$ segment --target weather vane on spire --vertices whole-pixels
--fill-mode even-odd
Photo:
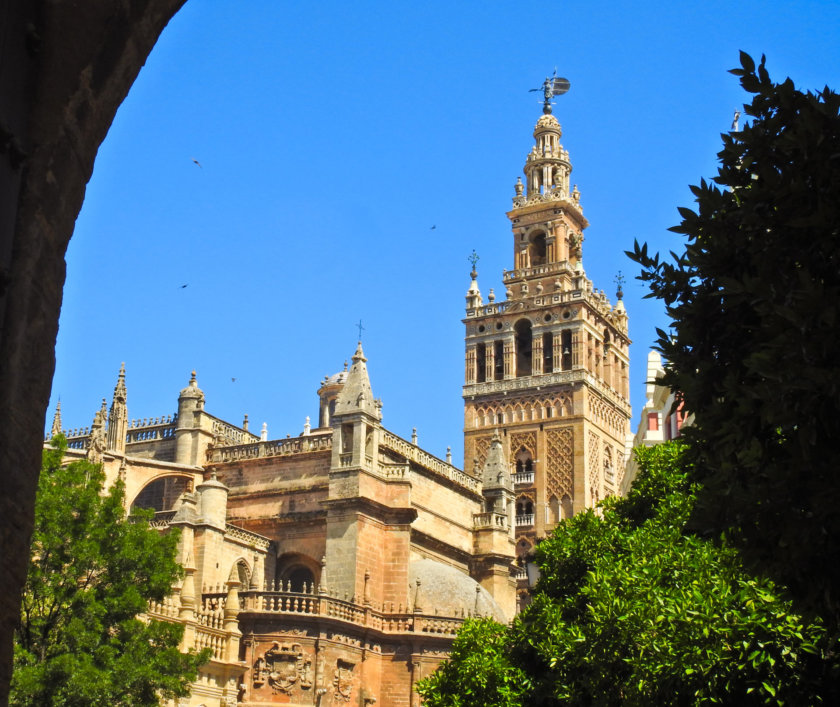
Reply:
[[[366,329],[362,324],[362,319],[360,319],[357,325],[356,325],[359,331],[358,338],[359,341],[361,341],[362,335],[362,331],[366,330]]]
[[[544,95],[543,114],[552,114],[552,98],[566,93],[570,87],[570,83],[568,79],[561,77],[557,77],[556,68],[552,77],[547,77],[540,88],[530,89],[529,92],[542,91]]]
[[[614,279],[617,289],[616,295],[618,300],[621,300],[623,297],[623,287],[625,282],[625,278],[623,275],[620,269]]]
[[[472,267],[471,276],[474,280],[477,276],[476,267],[477,263],[480,259],[474,248],[472,252],[468,257],[468,260],[471,264]]]

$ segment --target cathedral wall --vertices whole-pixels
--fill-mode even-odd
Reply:
[[[246,707],[258,707],[277,704],[328,707],[377,704],[389,707],[411,707],[413,682],[421,673],[420,663],[413,667],[411,652],[406,645],[382,644],[355,631],[322,626],[284,627],[276,632],[270,622],[260,620],[252,624],[246,619],[243,625],[244,632],[254,637],[246,640],[245,660],[250,669],[244,680],[245,694],[242,704]],[[422,675],[430,675],[440,660],[423,657]]]
[[[238,495],[250,493],[263,492],[287,493],[294,490],[304,489],[327,482],[330,466],[330,453],[328,451],[261,458],[232,463],[214,465],[221,480],[230,488],[231,501]]]
[[[397,654],[383,655],[381,661],[381,673],[380,694],[378,698],[378,704],[396,707],[410,707],[412,694],[412,671],[408,655],[403,655]]]
[[[354,595],[356,588],[356,550],[358,543],[358,532],[359,526],[355,513],[349,512],[330,518],[327,527],[326,544],[327,584],[331,592],[338,596],[342,596],[346,593],[348,598]]]
[[[481,511],[481,503],[478,497],[443,483],[434,476],[415,471],[412,475],[412,506],[418,511],[418,518],[412,523],[412,528],[467,553],[472,552],[473,536],[472,538],[473,514]]]
[[[131,456],[170,462],[175,462],[175,437],[162,440],[153,440],[138,442],[134,442],[126,444],[126,454]]]

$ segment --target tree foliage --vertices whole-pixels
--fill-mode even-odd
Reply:
[[[687,433],[695,479],[702,483],[693,524],[716,532],[727,531],[751,567],[764,571],[790,588],[802,609],[818,611],[835,629],[840,623],[840,562],[838,558],[840,479],[836,442],[840,437],[840,350],[836,344],[840,325],[840,95],[826,88],[816,93],[798,91],[790,79],[776,85],[767,74],[764,56],[758,66],[742,52],[740,68],[732,71],[753,99],[744,109],[749,122],[741,131],[724,134],[718,177],[691,189],[696,198],[696,211],[681,207],[682,224],[670,229],[686,237],[686,250],[665,261],[637,244],[630,256],[645,268],[641,278],[649,283],[651,295],[663,300],[673,321],[672,332],[659,331],[658,346],[667,360],[665,383],[679,392],[696,421]]]
[[[104,491],[105,478],[101,467],[80,460],[62,467],[65,445],[63,438],[57,438],[52,449],[45,451],[37,495],[31,558],[23,595],[20,622],[15,635],[15,659],[10,705],[82,707],[96,705],[157,706],[162,696],[171,697],[187,694],[187,688],[207,654],[181,654],[178,649],[184,628],[178,624],[137,619],[152,598],[159,601],[169,593],[181,570],[175,559],[177,533],[160,534],[148,526],[148,516],[127,519],[124,508],[124,490],[121,482]]]
[[[484,622],[470,624],[459,635],[451,659],[421,685],[420,691],[429,707],[450,707],[567,705],[806,704],[831,703],[830,687],[839,665],[831,649],[837,646],[819,620],[807,621],[797,614],[772,582],[746,573],[734,548],[708,541],[685,530],[697,490],[683,464],[684,447],[673,443],[637,451],[640,470],[636,484],[626,499],[607,499],[598,511],[588,510],[563,523],[536,549],[541,576],[531,605],[508,628]]]

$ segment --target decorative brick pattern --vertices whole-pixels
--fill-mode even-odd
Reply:
[[[573,498],[574,438],[574,429],[570,427],[551,430],[547,431],[547,463],[544,467],[547,469],[546,480],[547,496],[554,496],[559,500],[565,495]]]
[[[587,480],[593,503],[602,498],[601,479],[601,457],[600,453],[601,447],[600,438],[593,432],[589,430],[588,441],[588,469]]]

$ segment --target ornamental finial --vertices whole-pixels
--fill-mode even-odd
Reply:
[[[623,290],[625,279],[621,271],[619,271],[614,279],[617,289],[616,296],[618,300],[622,300],[624,295]]]
[[[474,281],[477,277],[477,271],[476,269],[477,263],[480,259],[474,248],[472,252],[468,257],[468,262],[472,263],[471,264],[472,268],[470,275]]]

